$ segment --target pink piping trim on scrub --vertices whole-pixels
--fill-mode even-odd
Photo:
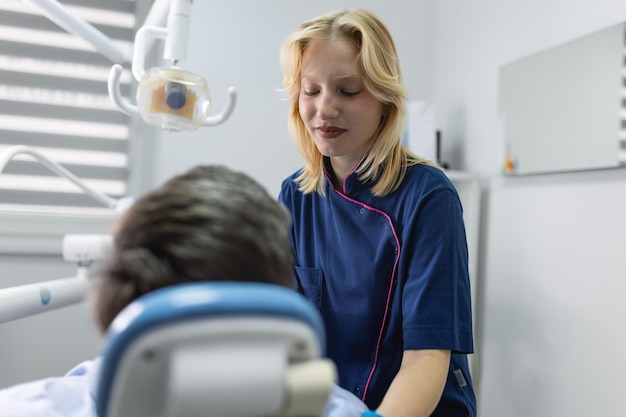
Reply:
[[[379,351],[390,306],[393,287],[394,277],[396,273],[398,263],[400,254],[400,243],[391,219],[387,213],[369,206],[368,205],[351,198],[342,193],[338,193],[344,198],[367,209],[378,213],[384,216],[389,223],[398,248],[398,252],[395,260],[388,292],[384,315],[380,330],[376,348],[376,352],[374,362],[363,391],[362,401],[365,401],[368,389],[377,366]]]
[[[395,276],[400,255],[400,242],[390,217],[387,213],[351,198],[343,193],[338,191],[333,187],[334,190],[345,199],[371,211],[377,212],[385,217],[388,221],[397,244],[398,252],[395,260],[388,292],[384,315],[379,334],[376,349],[374,363],[371,370],[364,388],[361,400],[365,401],[368,389],[377,366],[379,351],[390,306],[393,287],[394,276]],[[345,191],[346,179],[353,173],[354,169],[345,177],[343,184],[343,188]],[[327,177],[327,180],[332,187],[332,181]]]

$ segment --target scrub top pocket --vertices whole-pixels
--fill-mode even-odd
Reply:
[[[296,266],[295,268],[297,277],[297,290],[316,306],[319,311],[322,305],[322,291],[324,278],[323,269],[311,268]]]

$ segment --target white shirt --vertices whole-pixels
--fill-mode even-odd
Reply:
[[[71,370],[64,377],[54,377],[21,384],[0,390],[0,417],[97,417],[96,408],[96,387],[100,364],[100,357],[95,360],[82,362]],[[351,393],[335,385],[333,385],[323,417],[360,417],[367,408],[364,403]]]

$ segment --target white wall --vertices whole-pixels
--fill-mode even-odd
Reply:
[[[483,208],[478,314],[480,318],[477,339],[480,369],[476,376],[479,389],[479,413],[482,417],[626,415],[626,406],[620,393],[626,365],[620,359],[626,339],[622,331],[626,308],[622,298],[626,291],[623,269],[626,223],[626,172],[619,170],[546,175],[518,178],[498,178],[502,168],[502,145],[496,141],[496,119],[497,75],[500,66],[524,56],[626,20],[626,3],[615,0],[481,0],[461,1],[437,0],[433,98],[444,140],[444,156],[457,167],[480,173],[485,177],[487,195]]]
[[[353,1],[233,0],[225,2],[195,1],[188,69],[205,75],[212,89],[217,113],[223,106],[227,86],[238,87],[241,98],[232,119],[219,127],[205,128],[193,133],[162,134],[154,139],[157,152],[152,180],[155,184],[197,163],[222,163],[247,172],[259,179],[273,194],[278,192],[280,181],[300,164],[286,131],[287,105],[276,91],[281,83],[277,54],[282,40],[300,21],[339,7],[365,6],[373,10],[389,25],[396,38],[411,99],[433,100],[444,143],[444,158],[455,168],[481,174],[487,183],[483,212],[477,309],[480,317],[477,341],[480,370],[476,375],[479,389],[479,410],[482,417],[623,415],[626,408],[619,394],[626,365],[620,361],[620,348],[626,345],[621,320],[626,314],[620,297],[626,290],[620,267],[625,248],[626,172],[619,170],[500,179],[502,146],[496,140],[496,90],[498,67],[519,57],[626,20],[626,2],[614,0],[487,0]],[[96,337],[84,330],[87,316],[79,305],[78,312],[66,309],[62,322],[77,331],[50,333],[51,323],[0,325],[0,375],[7,379],[67,370],[67,363],[81,361],[93,353]],[[33,265],[22,258],[1,258],[4,274],[36,280],[51,260],[42,260]],[[42,345],[42,356],[36,358],[31,347],[20,351],[26,338],[46,330],[45,341],[61,347],[60,339],[82,346],[66,358]],[[29,369],[14,369],[7,365],[13,360]],[[54,276],[66,274],[61,269],[52,271]]]
[[[439,124],[443,131],[444,145],[444,154],[456,168],[489,174],[500,173],[502,166],[502,145],[496,142],[496,122],[497,77],[500,66],[527,55],[596,31],[626,20],[626,3],[618,0],[471,0],[467,1],[437,0],[436,23],[433,96]]]

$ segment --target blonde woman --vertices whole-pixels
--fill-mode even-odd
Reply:
[[[466,355],[473,352],[472,320],[466,236],[459,196],[442,169],[410,152],[400,143],[404,126],[406,93],[403,87],[396,48],[387,27],[373,14],[362,9],[338,11],[303,23],[286,39],[281,56],[284,86],[291,102],[288,125],[305,165],[283,182],[279,199],[287,206],[292,216],[291,238],[296,259],[296,283],[298,290],[317,306],[326,322],[328,355],[338,366],[340,385],[362,399],[370,409],[385,417],[475,416],[476,404]]]

